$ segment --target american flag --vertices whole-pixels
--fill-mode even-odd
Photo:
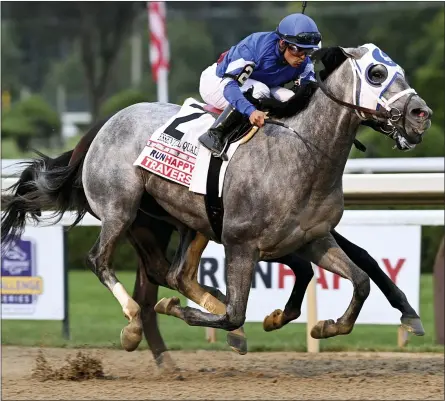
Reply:
[[[156,82],[158,82],[159,74],[159,69],[164,68],[167,72],[169,68],[169,46],[166,31],[166,9],[165,2],[158,2],[147,2],[147,6],[150,38],[150,59],[153,77]]]

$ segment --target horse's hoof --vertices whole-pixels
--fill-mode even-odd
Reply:
[[[236,352],[241,355],[245,355],[247,352],[247,338],[243,336],[241,336],[230,331],[227,335],[227,344]]]
[[[406,331],[411,333],[417,336],[421,336],[425,335],[425,332],[420,318],[412,317],[403,317],[402,315],[401,321],[402,325],[401,325]]]
[[[172,297],[170,298],[163,298],[154,306],[154,310],[156,313],[169,315],[170,311],[173,306],[180,305],[180,301],[178,297]]]
[[[322,339],[332,337],[336,335],[337,335],[337,327],[335,322],[331,319],[327,320],[322,320],[317,323],[312,329],[310,334],[312,338],[317,339]]]
[[[269,315],[265,317],[264,321],[263,322],[263,327],[264,331],[268,332],[271,331],[276,330],[282,327],[281,321],[283,312],[279,309],[277,309]]]
[[[123,349],[129,352],[136,350],[142,339],[142,327],[136,324],[131,325],[131,323],[124,327],[121,332],[120,336],[121,344]]]
[[[165,351],[159,355],[155,360],[156,364],[157,364],[158,368],[164,372],[172,372],[179,371],[179,368],[178,368],[168,352],[169,351]]]

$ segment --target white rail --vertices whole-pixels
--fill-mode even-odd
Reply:
[[[445,226],[445,216],[443,210],[345,210],[342,218],[341,223],[345,225],[413,225],[436,226]],[[79,224],[79,226],[100,226],[101,222],[90,214],[86,214]],[[71,225],[75,219],[75,214],[71,212],[66,212],[58,224],[65,226]],[[40,225],[46,225],[55,221],[51,212],[46,211],[42,213],[42,217],[46,222]],[[33,224],[30,220],[29,225]]]
[[[404,194],[408,195],[422,193],[435,194],[444,193],[445,184],[444,183],[444,173],[408,173],[404,174],[343,174],[343,188],[345,194],[377,194],[381,195],[386,193],[391,194]]]
[[[445,159],[442,157],[424,157],[420,158],[375,158],[349,159],[346,164],[345,173],[412,173],[416,172],[420,173],[431,172],[445,172]]]
[[[352,195],[377,195],[381,196],[396,195],[404,195],[408,196],[417,195],[435,195],[437,196],[444,195],[445,186],[444,179],[444,173],[410,173],[406,174],[343,174],[343,189],[345,196]],[[15,183],[17,178],[2,178],[1,186],[3,190]]]
[[[420,157],[418,158],[374,158],[348,159],[345,169],[345,174],[354,173],[412,173],[441,172],[445,172],[445,159],[442,157]],[[26,161],[28,159],[2,159],[1,164],[2,172],[2,176],[12,175],[16,173],[20,170],[20,166],[17,166],[16,163]]]

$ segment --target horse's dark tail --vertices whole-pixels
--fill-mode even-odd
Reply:
[[[55,213],[51,217],[58,217],[52,224],[59,222],[65,211],[70,210],[77,212],[77,218],[71,227],[75,226],[83,217],[87,211],[88,204],[83,190],[81,178],[83,162],[90,145],[98,132],[111,116],[108,116],[94,124],[82,138],[74,150],[66,152],[54,159],[36,151],[39,157],[29,162],[23,162],[22,165],[26,166],[17,182],[5,191],[13,191],[13,196],[3,196],[3,211],[1,221],[1,237],[2,243],[20,237],[24,229],[27,216],[37,222],[42,221],[41,210],[51,210]]]
[[[64,213],[69,210],[77,212],[77,217],[71,227],[76,226],[87,212],[88,204],[83,188],[82,181],[82,168],[85,154],[69,165],[53,167],[45,162],[38,164],[39,168],[34,171],[35,175],[34,184],[37,190],[29,196],[40,205],[42,209],[46,209],[53,210],[52,218],[57,217],[54,223],[59,222]]]
[[[40,221],[41,210],[48,202],[42,203],[42,197],[37,195],[39,190],[36,184],[36,178],[41,171],[44,170],[59,168],[67,166],[73,153],[73,149],[64,153],[56,158],[51,158],[39,152],[35,151],[40,157],[34,160],[18,163],[25,167],[19,178],[14,184],[5,190],[9,193],[2,196],[3,208],[1,222],[1,237],[2,243],[8,239],[18,238],[23,232],[26,222],[26,218],[29,217],[33,220]],[[55,206],[52,203],[50,210]]]

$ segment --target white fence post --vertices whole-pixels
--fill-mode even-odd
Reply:
[[[312,353],[319,353],[319,340],[312,338],[310,334],[312,328],[317,322],[317,308],[316,285],[316,279],[315,274],[308,286],[307,291],[307,331],[306,335],[307,341],[307,352]]]

